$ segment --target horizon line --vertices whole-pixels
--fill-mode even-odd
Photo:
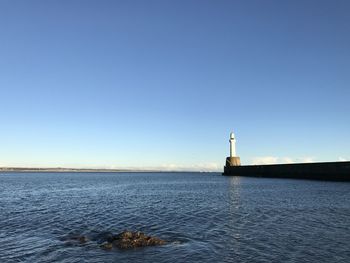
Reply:
[[[14,166],[0,166],[0,172],[10,172],[33,171],[44,171],[42,172],[48,171],[63,172],[68,171],[75,172],[84,171],[89,172],[87,171],[96,172],[220,172],[220,170],[199,169],[183,168],[176,169],[158,168],[139,168],[135,167],[121,168],[83,168],[61,167],[34,167]]]

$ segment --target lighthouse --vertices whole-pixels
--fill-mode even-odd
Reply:
[[[230,146],[230,156],[231,158],[236,156],[235,143],[235,137],[233,132],[231,132],[230,135],[230,140],[229,138]]]
[[[233,132],[231,132],[230,135],[229,144],[230,142],[230,156],[226,158],[226,167],[235,166],[241,166],[240,157],[236,156],[236,150],[235,148],[236,140],[235,136]]]

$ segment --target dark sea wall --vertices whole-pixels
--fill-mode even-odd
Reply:
[[[242,176],[260,177],[273,178],[283,178],[306,179],[316,180],[339,181],[350,181],[350,162],[325,162],[323,163],[309,163],[264,165],[235,166],[225,166],[223,175]]]

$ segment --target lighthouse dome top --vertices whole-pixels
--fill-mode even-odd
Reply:
[[[234,133],[232,131],[230,134],[230,139],[235,139]]]

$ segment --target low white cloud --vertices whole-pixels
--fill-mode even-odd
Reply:
[[[107,167],[111,169],[142,171],[174,171],[179,172],[183,171],[196,172],[221,172],[223,169],[223,165],[218,165],[220,164],[213,162],[209,162],[211,163],[200,163],[189,165],[170,163],[157,166],[137,166],[139,167],[131,166],[113,166]]]
[[[299,162],[304,163],[310,163],[314,162],[314,158],[312,157],[304,157],[300,159]]]
[[[287,164],[291,163],[295,163],[295,162],[292,158],[288,157],[282,157],[284,158],[280,158],[283,163],[287,163]]]
[[[349,161],[349,159],[347,158],[342,157],[338,157],[338,161]]]
[[[255,165],[268,164],[276,164],[278,160],[278,158],[273,156],[265,156],[261,157],[257,157],[253,158],[251,164]]]
[[[266,156],[262,156],[260,157],[256,157],[252,158],[251,164],[254,165],[271,164],[290,163],[307,163],[314,162],[314,158],[312,157],[306,157],[296,158],[286,157]]]
[[[154,167],[155,170],[172,171],[192,171],[211,172],[217,172],[222,170],[222,167],[217,163],[211,162],[213,163],[199,163],[191,165],[168,164],[165,164],[159,167]]]

